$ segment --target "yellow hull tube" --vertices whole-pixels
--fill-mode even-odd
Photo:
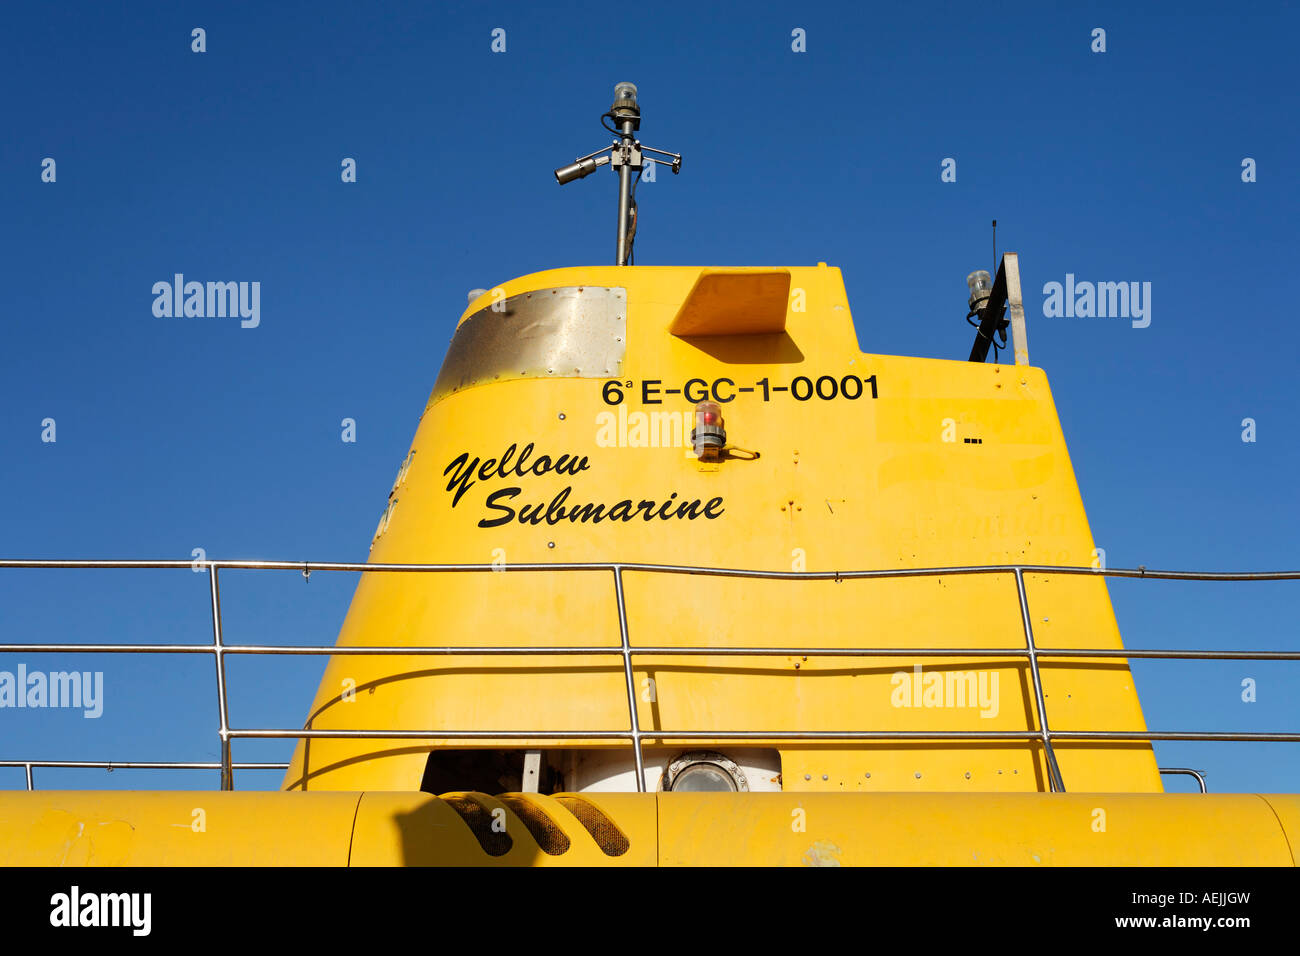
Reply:
[[[174,866],[197,865],[374,866],[425,865],[486,866],[897,865],[954,866],[1295,866],[1293,847],[1300,846],[1300,797],[1271,795],[991,794],[666,793],[652,794],[515,795],[391,793],[66,792],[0,794],[0,864],[32,866]],[[484,811],[481,824],[471,825],[453,806],[475,803]]]

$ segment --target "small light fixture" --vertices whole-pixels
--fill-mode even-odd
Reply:
[[[616,124],[629,120],[633,122],[633,130],[639,129],[640,111],[638,101],[638,91],[636,85],[630,82],[620,82],[615,85],[614,92],[614,101],[610,111]]]
[[[978,270],[970,273],[966,279],[969,290],[968,304],[972,314],[976,314],[983,310],[990,297],[992,289],[992,279],[989,272],[984,270]]]
[[[719,405],[711,401],[700,401],[695,408],[695,426],[691,434],[694,452],[699,460],[711,462],[720,460],[726,441],[725,423]]]

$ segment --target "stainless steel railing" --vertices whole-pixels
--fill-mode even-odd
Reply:
[[[235,764],[232,759],[233,739],[603,739],[631,741],[639,791],[645,791],[643,739],[780,740],[1024,740],[1042,743],[1051,792],[1066,791],[1052,743],[1058,740],[1211,740],[1300,742],[1298,732],[1071,731],[1050,729],[1039,667],[1040,657],[1091,657],[1117,659],[1260,660],[1300,660],[1300,651],[1225,651],[1037,648],[1024,583],[1025,573],[1088,575],[1098,577],[1230,582],[1300,580],[1300,571],[1231,573],[1161,571],[1042,565],[988,565],[937,568],[828,572],[788,572],[609,562],[499,565],[489,564],[384,564],[265,561],[172,561],[0,560],[0,568],[158,569],[208,570],[213,638],[212,644],[0,644],[0,653],[124,653],[207,654],[214,656],[221,762],[142,762],[128,763],[4,760],[0,766],[26,767],[28,789],[34,789],[32,768],[51,766],[169,769],[220,769],[222,789],[232,789],[235,769],[279,769],[281,764]],[[473,655],[582,656],[603,654],[622,657],[630,725],[627,730],[591,731],[477,730],[335,730],[230,728],[225,656],[240,655]],[[632,658],[639,655],[675,656],[1010,657],[1027,659],[1033,688],[1038,728],[1021,731],[719,731],[642,730],[636,704]],[[222,631],[219,574],[220,570],[298,570],[307,577],[314,572],[436,573],[605,571],[613,574],[621,645],[549,647],[503,646],[340,647],[225,644]],[[892,648],[688,647],[632,646],[622,579],[627,572],[681,574],[774,580],[847,580],[977,574],[1013,574],[1021,612],[1024,646],[1005,648]]]
[[[1208,792],[1204,772],[1189,768],[1159,768],[1159,773],[1163,775],[1185,775],[1193,777],[1197,781],[1199,792],[1203,794]]]
[[[34,769],[42,767],[53,768],[102,769],[110,772],[123,769],[212,770],[222,770],[221,762],[145,761],[114,762],[110,761],[32,760],[0,760],[0,767],[16,768],[21,766],[25,771],[27,791],[34,790]],[[246,770],[286,770],[289,763],[250,762],[233,764],[233,769]]]

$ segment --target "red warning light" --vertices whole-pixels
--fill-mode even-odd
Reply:
[[[695,427],[692,433],[692,440],[696,456],[702,461],[715,461],[719,459],[726,442],[725,426],[720,407],[716,402],[702,401],[695,406]]]

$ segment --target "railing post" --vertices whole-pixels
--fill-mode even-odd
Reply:
[[[1047,766],[1051,792],[1066,792],[1052,745],[1036,649],[1028,606],[1022,568],[1016,566],[1014,570],[1026,642],[1027,652],[1035,694],[1037,710]]]
[[[613,569],[616,593],[617,608],[622,649],[634,755],[637,791],[646,792],[643,755],[638,710],[635,692],[632,659],[629,637],[621,566],[614,564]]]
[[[215,659],[219,717],[219,734],[221,742],[221,790],[233,790],[233,774],[229,731],[228,710],[224,661],[218,575],[218,566],[214,563],[208,563],[211,596],[213,631],[213,651]]]
[[[27,762],[25,765],[26,788],[29,792],[34,790],[33,770],[31,762]]]

